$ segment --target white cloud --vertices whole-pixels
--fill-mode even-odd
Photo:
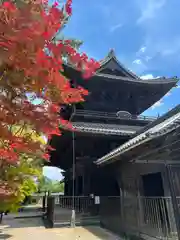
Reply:
[[[141,1],[137,1],[139,2],[139,6],[141,11],[141,15],[137,21],[138,25],[139,24],[147,20],[152,19],[153,19],[161,8],[165,5],[166,1],[167,0],[149,0],[143,1],[145,0],[139,0]]]
[[[157,102],[150,108],[153,110],[156,108],[157,108],[163,105],[164,103],[163,104],[162,100],[161,100]]]
[[[139,51],[140,53],[144,53],[146,51],[146,47],[144,46],[142,47],[141,47]]]
[[[154,78],[152,74],[148,74],[141,76],[141,79],[148,80],[149,79],[153,79]]]
[[[148,71],[146,64],[144,64],[144,63],[140,58],[136,58],[138,59],[135,59],[132,63],[130,67],[134,73],[135,72],[137,75],[141,75],[145,72]]]
[[[170,90],[167,94],[166,93],[164,97],[169,97],[171,94]]]
[[[178,10],[180,7],[180,1],[172,0],[174,1],[160,0],[136,0],[137,6],[140,13],[139,17],[137,21],[138,26],[143,29],[145,37],[143,45],[146,46],[146,55],[151,57],[162,56],[168,59],[174,55],[179,62],[180,56],[180,35],[179,30],[176,26],[180,19],[180,15],[178,14]],[[147,62],[151,59],[147,58],[146,61]]]
[[[154,104],[151,108],[153,111],[155,108],[162,107],[160,106],[164,105],[163,99],[160,100]],[[167,94],[166,93],[164,97],[169,97],[171,94],[170,90]]]
[[[153,58],[149,56],[146,56],[145,59],[146,63],[147,62]]]
[[[151,55],[150,57],[151,53],[149,50],[149,45],[148,48],[145,46],[142,46],[136,53],[137,58],[141,59],[141,63],[143,61],[147,63],[147,62],[153,58],[152,56]]]
[[[142,64],[142,61],[139,59],[137,59],[133,61],[133,64],[138,64],[138,65]]]
[[[123,26],[123,24],[121,23],[114,25],[110,28],[110,31],[111,33],[114,32]]]
[[[152,79],[156,79],[160,77],[161,76],[156,76],[156,77],[151,74],[148,74],[140,76],[140,78],[145,80]]]
[[[146,50],[146,46],[142,46],[136,53],[136,56],[138,56],[142,57],[142,54],[143,56]]]

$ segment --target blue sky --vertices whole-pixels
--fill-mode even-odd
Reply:
[[[151,77],[149,78],[161,76],[170,77],[176,76],[180,77],[180,13],[179,15],[180,4],[179,0],[115,0],[111,1],[107,0],[93,0],[89,1],[79,0],[73,0],[73,14],[64,32],[65,36],[79,39],[84,42],[80,50],[85,52],[90,56],[98,60],[104,58],[112,47],[115,49],[117,57],[123,64],[140,76]],[[146,114],[151,115],[163,114],[164,113],[179,103],[180,88],[176,88],[166,95],[164,99],[152,107]]]
[[[146,79],[160,76],[171,77],[176,76],[180,77],[180,13],[179,15],[180,4],[179,0],[115,0],[111,1],[107,0],[73,0],[73,14],[67,26],[64,31],[65,36],[71,38],[76,38],[84,42],[81,48],[82,51],[86,52],[89,56],[99,60],[105,57],[110,49],[114,48],[118,59],[126,66],[140,76],[142,76]],[[180,86],[171,91],[161,100],[148,110],[144,114],[151,115],[163,114],[176,105],[180,103]]]
[[[55,180],[60,180],[58,181],[62,180],[63,176],[62,177],[61,170],[59,168],[53,167],[45,167],[47,166],[43,167],[43,175],[46,176],[52,180],[57,181]]]

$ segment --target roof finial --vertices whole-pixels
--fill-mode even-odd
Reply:
[[[112,48],[111,48],[108,54],[109,57],[115,57],[115,50]]]

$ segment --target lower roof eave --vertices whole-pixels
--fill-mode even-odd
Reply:
[[[141,129],[141,127],[137,126],[130,126],[115,124],[106,124],[98,123],[80,122],[72,122],[72,126],[76,133],[83,133],[90,134],[103,135],[122,136],[131,136],[135,135],[137,131]]]
[[[167,119],[159,123],[159,119],[158,122],[158,124],[141,133],[135,137],[131,139],[121,146],[102,157],[95,161],[94,163],[98,165],[99,165],[111,162],[109,161],[111,160],[115,161],[117,157],[140,145],[153,139],[166,134],[174,130],[180,126],[180,109],[177,113],[171,116]],[[164,119],[164,116],[161,118]],[[179,107],[179,106],[180,105],[176,106]]]
[[[106,131],[102,130],[86,129],[76,129],[76,133],[83,133],[90,134],[101,135],[105,135],[103,136],[107,135],[110,136],[108,135],[115,136],[131,136],[135,134],[137,132],[133,131]]]

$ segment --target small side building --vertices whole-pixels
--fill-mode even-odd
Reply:
[[[159,239],[179,239],[180,203],[180,142],[179,138],[180,134],[180,104],[178,106],[137,133],[133,138],[94,162],[101,168],[111,166],[114,170],[114,174],[117,180],[119,188],[119,197],[115,196],[106,198],[102,196],[100,208],[101,221],[104,226],[118,233],[134,234],[149,237],[153,237]]]

